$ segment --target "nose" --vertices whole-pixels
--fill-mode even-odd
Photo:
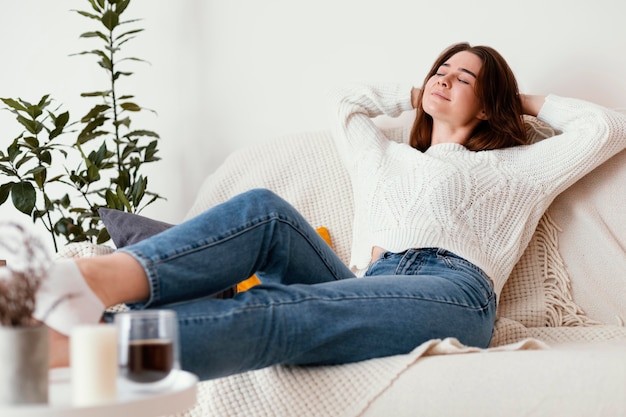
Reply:
[[[449,85],[448,74],[440,76],[437,80],[437,83],[444,87],[448,87]]]

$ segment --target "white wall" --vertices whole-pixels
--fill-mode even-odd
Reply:
[[[151,188],[169,198],[150,207],[143,214],[166,221],[179,222],[192,202],[198,186],[233,149],[293,132],[327,128],[324,92],[329,86],[351,81],[412,81],[419,85],[439,51],[458,41],[494,46],[508,59],[524,92],[579,96],[612,107],[626,107],[626,30],[623,22],[626,6],[621,0],[539,0],[509,1],[495,0],[422,2],[413,0],[318,0],[314,1],[280,0],[133,0],[127,15],[141,18],[146,31],[126,50],[149,61],[152,65],[138,65],[126,88],[136,94],[138,104],[157,110],[159,116],[144,115],[141,125],[161,134],[161,161],[150,169]],[[102,74],[88,58],[67,56],[90,47],[88,41],[77,39],[79,34],[94,27],[69,10],[86,7],[86,0],[3,0],[0,17],[1,57],[0,97],[21,97],[33,100],[49,92],[77,118],[90,107],[78,94],[102,85]],[[0,114],[0,144],[4,149],[13,137],[13,120],[4,112]],[[1,207],[0,215],[15,216],[7,207]]]

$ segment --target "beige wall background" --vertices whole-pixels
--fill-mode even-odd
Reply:
[[[618,0],[536,0],[510,1],[494,0],[427,2],[408,0],[319,0],[308,2],[293,0],[133,0],[126,15],[143,19],[140,25],[146,29],[125,51],[151,63],[133,67],[136,75],[130,78],[125,90],[135,94],[137,103],[158,111],[158,115],[145,114],[134,126],[156,130],[161,136],[161,160],[148,171],[152,189],[168,198],[147,208],[142,214],[168,222],[180,222],[193,201],[200,183],[235,149],[294,132],[324,129],[328,127],[324,92],[331,86],[354,81],[410,81],[419,85],[436,56],[448,45],[460,41],[493,46],[508,59],[524,92],[575,96],[613,107],[626,107],[626,28],[623,23],[626,4]],[[2,0],[0,19],[1,56],[0,97],[20,97],[33,101],[49,92],[76,120],[92,106],[78,95],[103,86],[103,75],[89,58],[68,56],[90,47],[89,41],[79,40],[79,34],[94,27],[70,10],[87,8],[86,0]],[[0,145],[5,148],[17,132],[11,115],[4,111],[0,113]],[[1,216],[25,218],[8,207],[0,208]]]

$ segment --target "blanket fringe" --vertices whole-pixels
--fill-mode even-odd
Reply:
[[[540,266],[543,270],[544,282],[544,292],[546,299],[546,326],[552,327],[565,326],[588,326],[601,324],[600,322],[590,319],[574,301],[571,295],[571,283],[563,260],[558,250],[558,234],[561,230],[548,213],[546,212],[540,221],[535,232],[538,240],[538,250]]]

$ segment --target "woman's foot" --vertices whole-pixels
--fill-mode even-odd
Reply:
[[[33,315],[35,319],[42,322],[62,334],[69,335],[73,326],[83,324],[95,324],[99,322],[106,307],[129,302],[138,302],[147,300],[150,294],[149,282],[141,264],[128,254],[122,252],[90,258],[64,259],[54,262],[36,295],[36,308]]]
[[[43,322],[49,327],[64,335],[69,335],[72,327],[81,324],[94,324],[99,322],[106,306],[86,282],[75,261],[71,259],[65,259],[53,263],[48,272],[48,276],[43,280],[37,292],[35,310],[32,316],[37,320]]]

